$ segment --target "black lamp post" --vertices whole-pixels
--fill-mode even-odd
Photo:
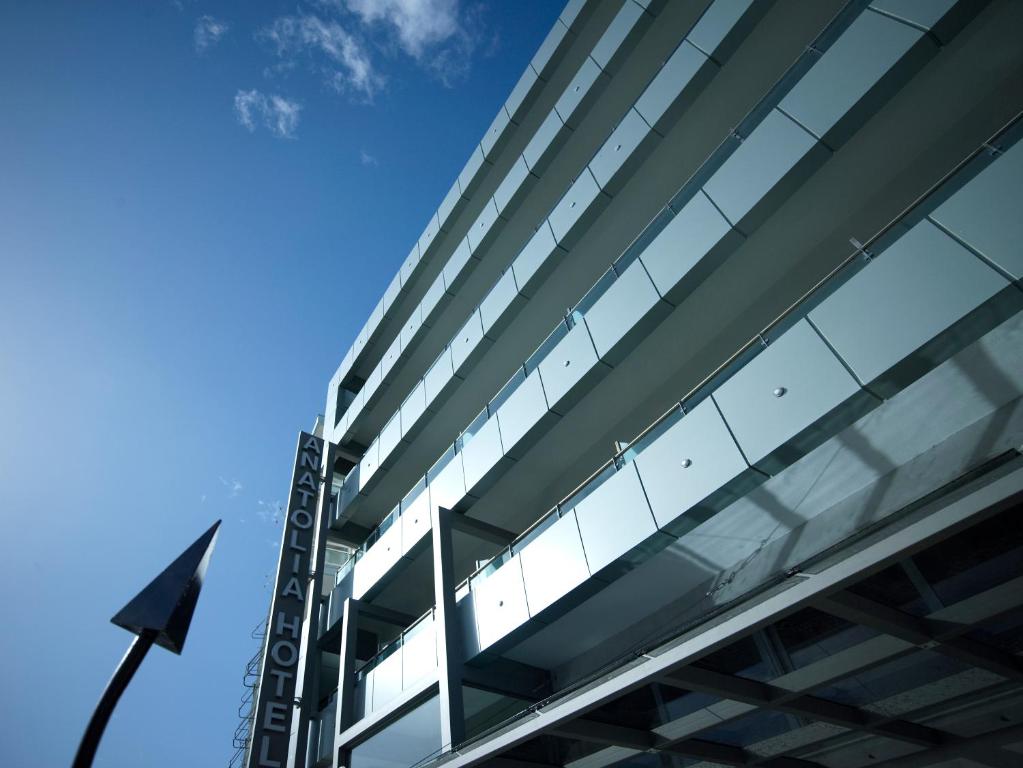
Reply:
[[[137,635],[106,687],[84,733],[73,763],[73,768],[90,768],[103,733],[117,702],[154,643],[177,654],[181,653],[213,549],[220,524],[219,520],[190,546],[134,598],[111,619],[113,623]]]

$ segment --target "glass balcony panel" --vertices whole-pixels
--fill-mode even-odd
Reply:
[[[457,246],[445,265],[443,271],[444,283],[446,291],[454,295],[464,282],[468,275],[468,265],[473,259],[468,238],[464,238]]]
[[[574,392],[589,372],[598,366],[604,366],[599,361],[588,330],[584,324],[579,324],[565,335],[540,363],[538,367],[548,401],[553,411],[564,415],[574,402]]]
[[[523,157],[530,171],[537,176],[542,176],[571,132],[557,112],[552,109],[526,146],[523,152]]]
[[[503,145],[509,128],[512,124],[507,111],[503,105],[485,133],[481,141],[481,146],[484,156],[488,158],[498,149]]]
[[[529,167],[523,157],[519,157],[512,166],[494,193],[494,203],[499,214],[505,218],[509,218],[511,214],[518,206],[525,195],[531,187]],[[536,182],[534,177],[531,182]]]
[[[574,511],[577,518],[589,569],[594,574],[626,557],[633,548],[637,547],[658,532],[656,525],[634,465],[628,465],[606,480],[591,494],[576,505]]]
[[[520,298],[514,277],[513,271],[509,269],[498,280],[481,303],[480,310],[484,334],[493,337],[507,324],[501,320],[506,320],[505,315],[513,306],[519,303]]]
[[[848,421],[863,413],[864,396],[857,383],[809,324],[802,319],[716,390],[713,397],[745,455],[753,465],[769,473],[776,472],[816,446],[821,436],[833,433],[836,425],[842,421]]]
[[[464,449],[487,422],[490,417],[489,409],[486,406],[463,431],[459,437],[458,442],[460,446],[460,451]]]
[[[437,213],[439,221],[442,227],[450,227],[450,223],[453,216],[465,206],[466,199],[461,192],[457,178],[442,201]]]
[[[402,690],[402,655],[399,648],[396,649],[376,664],[371,673],[373,679],[372,710],[377,711],[399,696]]]
[[[513,551],[510,547],[506,547],[470,577],[470,588],[474,588],[500,569],[503,566],[510,561],[513,555]]]
[[[552,211],[548,219],[557,241],[562,247],[569,248],[573,245],[578,235],[587,225],[597,211],[597,200],[605,201],[609,199],[601,190],[589,169],[585,168],[565,195]]]
[[[407,505],[401,515],[402,535],[402,555],[405,555],[426,536],[430,535],[431,523],[429,493],[424,491],[417,496],[414,501]]]
[[[542,535],[546,530],[554,525],[561,517],[563,513],[558,507],[554,507],[535,522],[509,545],[507,551],[511,554],[517,555],[535,539]],[[484,573],[488,569],[484,569]]]
[[[458,183],[462,196],[471,197],[481,178],[480,170],[484,167],[485,160],[482,147],[477,146],[473,151],[458,177]]]
[[[464,471],[464,478],[467,491],[472,492],[497,465],[504,455],[499,425],[497,418],[491,418],[484,423],[473,437],[471,441],[466,444],[461,453]]]
[[[733,29],[752,4],[752,0],[715,0],[709,6],[690,32],[687,38],[702,51],[711,56],[715,55]]]
[[[379,460],[381,464],[386,463],[395,449],[401,441],[401,427],[400,412],[396,412],[381,430],[379,437]]]
[[[531,67],[527,67],[511,92],[505,104],[505,108],[513,121],[520,120],[532,100],[530,96],[539,80],[535,72]]]
[[[734,497],[725,488],[750,472],[749,468],[713,402],[705,400],[671,426],[655,440],[641,449],[633,463],[637,470],[658,527],[678,536],[697,526]]]
[[[709,78],[717,69],[717,65],[709,59],[706,55],[687,40],[683,40],[673,54],[664,64],[636,102],[635,109],[647,123],[660,133],[664,133],[675,122],[683,101],[681,97],[690,83],[697,83]]]
[[[811,312],[809,318],[863,383],[876,386],[883,395],[893,393],[958,350],[958,344],[940,351],[927,346],[970,312],[1009,285],[1008,281],[925,219],[900,238]],[[895,367],[912,354],[914,364],[911,369]]]
[[[484,336],[482,321],[478,308],[470,317],[451,341],[453,370],[457,373],[467,366],[467,363],[475,358],[475,354]]]
[[[427,406],[436,401],[447,389],[452,380],[454,372],[452,365],[451,348],[446,346],[436,360],[427,371],[423,379]]]
[[[497,394],[491,400],[488,404],[487,408],[490,413],[496,413],[500,408],[514,393],[526,378],[524,367],[519,367]]]
[[[631,108],[588,165],[599,187],[609,194],[617,194],[621,185],[617,181],[619,177],[627,175],[625,171],[633,167],[641,155],[635,151],[650,134],[650,127],[639,113]]]
[[[506,454],[514,458],[520,457],[528,447],[530,433],[550,414],[539,373],[535,371],[527,377],[524,377],[520,383],[497,409],[496,414],[500,427],[502,441]]]
[[[437,473],[436,477],[431,478],[429,488],[431,505],[452,509],[455,508],[464,498],[466,494],[465,478],[464,478],[461,454],[453,454],[442,469]]]
[[[413,310],[409,318],[404,325],[400,334],[400,345],[402,350],[407,350],[412,344],[422,326],[422,305],[417,305]]]
[[[608,76],[602,72],[600,68],[592,58],[587,57],[580,66],[576,75],[567,87],[555,105],[555,110],[564,122],[572,129],[577,128],[592,101],[592,95],[599,89],[598,83],[602,84],[608,80]]]
[[[559,250],[548,220],[544,220],[537,230],[514,260],[511,268],[514,273],[516,283],[521,293],[526,296],[531,296],[543,279],[553,267]]]
[[[380,534],[377,541],[367,549],[356,565],[354,571],[353,597],[357,599],[365,599],[380,589],[380,580],[400,559],[402,551],[401,525],[391,525]]]
[[[652,17],[644,12],[643,8],[635,3],[630,2],[624,4],[594,47],[591,56],[600,69],[613,75],[625,53],[632,47],[632,43],[649,24]]]
[[[479,215],[468,231],[467,236],[471,251],[474,254],[488,243],[495,230],[495,225],[501,216],[493,199],[487,201]]]
[[[911,25],[930,30],[934,30],[953,7],[960,3],[956,0],[881,0],[874,0],[869,7],[903,20]],[[948,39],[939,33],[938,38],[944,43]]]
[[[438,214],[434,213],[422,234],[418,242],[420,256],[421,258],[427,254],[430,247],[440,231],[440,223]]]
[[[560,322],[554,329],[524,363],[524,368],[527,374],[532,373],[539,365],[560,342],[568,333],[570,327],[567,322]]]
[[[779,107],[820,138],[824,138],[831,130],[912,47],[924,35],[921,31],[878,14],[866,12],[859,16],[781,101]]]
[[[385,312],[392,306],[397,299],[401,289],[400,268],[399,272],[395,274],[385,291],[383,297],[383,307]]]
[[[401,286],[404,287],[411,279],[414,272],[420,261],[420,254],[418,240],[410,252],[400,269]]]
[[[590,289],[582,297],[568,315],[571,328],[582,319],[590,309],[607,291],[614,282],[619,278],[614,266],[607,269]]]
[[[369,403],[379,387],[382,380],[382,371],[381,364],[378,363],[368,376],[361,392],[364,397],[365,402]]]
[[[744,219],[810,152],[818,142],[811,134],[779,111],[773,109],[711,177],[704,186],[705,191],[732,224],[742,229],[745,224]]]
[[[1023,142],[1014,145],[930,215],[933,220],[1007,273],[1015,280],[1023,280],[1023,250],[1018,246],[1023,240],[1023,216],[1019,216],[1019,200],[1023,199]]]
[[[433,314],[450,295],[446,293],[443,271],[435,279],[426,292],[420,305],[422,318],[425,323],[430,323]]]
[[[598,356],[610,364],[618,364],[627,355],[630,344],[651,330],[651,326],[667,315],[670,307],[661,300],[642,263],[636,261],[620,275],[585,313],[586,321]]]
[[[563,40],[570,34],[567,26],[559,19],[554,24],[542,43],[531,61],[531,66],[540,78],[547,79],[560,57],[556,55]]]
[[[484,650],[503,638],[511,631],[526,623],[530,618],[523,581],[522,571],[518,558],[512,558],[511,560],[482,580],[474,579],[471,584],[480,648]]]
[[[678,304],[718,265],[740,239],[726,220],[703,192],[698,191],[639,256],[659,293],[673,303]]]
[[[359,465],[358,482],[358,489],[361,494],[363,492],[376,472],[379,466],[379,437],[371,443]]]
[[[574,512],[569,512],[520,550],[519,556],[530,616],[535,617],[589,579],[590,575]]]
[[[580,487],[576,489],[558,505],[557,510],[563,515],[587,498],[616,473],[617,469],[614,463],[608,463],[592,476]]]
[[[401,434],[403,438],[411,434],[425,412],[426,408],[425,381],[420,381],[402,404],[400,408],[400,414]]]
[[[403,690],[409,690],[422,680],[434,672],[437,667],[436,634],[432,614],[416,624],[407,631],[403,642],[402,653],[402,684]]]

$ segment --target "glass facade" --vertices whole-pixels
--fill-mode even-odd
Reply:
[[[351,750],[351,768],[408,768],[438,754],[441,748],[439,705],[437,697],[432,697]]]

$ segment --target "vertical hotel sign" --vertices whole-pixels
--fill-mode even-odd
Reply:
[[[275,587],[268,622],[259,689],[252,725],[248,768],[282,768],[287,762],[290,732],[300,656],[301,632],[312,558],[323,440],[301,431],[298,443]]]

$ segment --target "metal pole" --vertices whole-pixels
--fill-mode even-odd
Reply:
[[[111,678],[88,724],[71,768],[91,768],[98,746],[111,715],[122,694],[138,669],[148,651],[152,646],[158,634],[155,630],[144,630],[136,637]]]

